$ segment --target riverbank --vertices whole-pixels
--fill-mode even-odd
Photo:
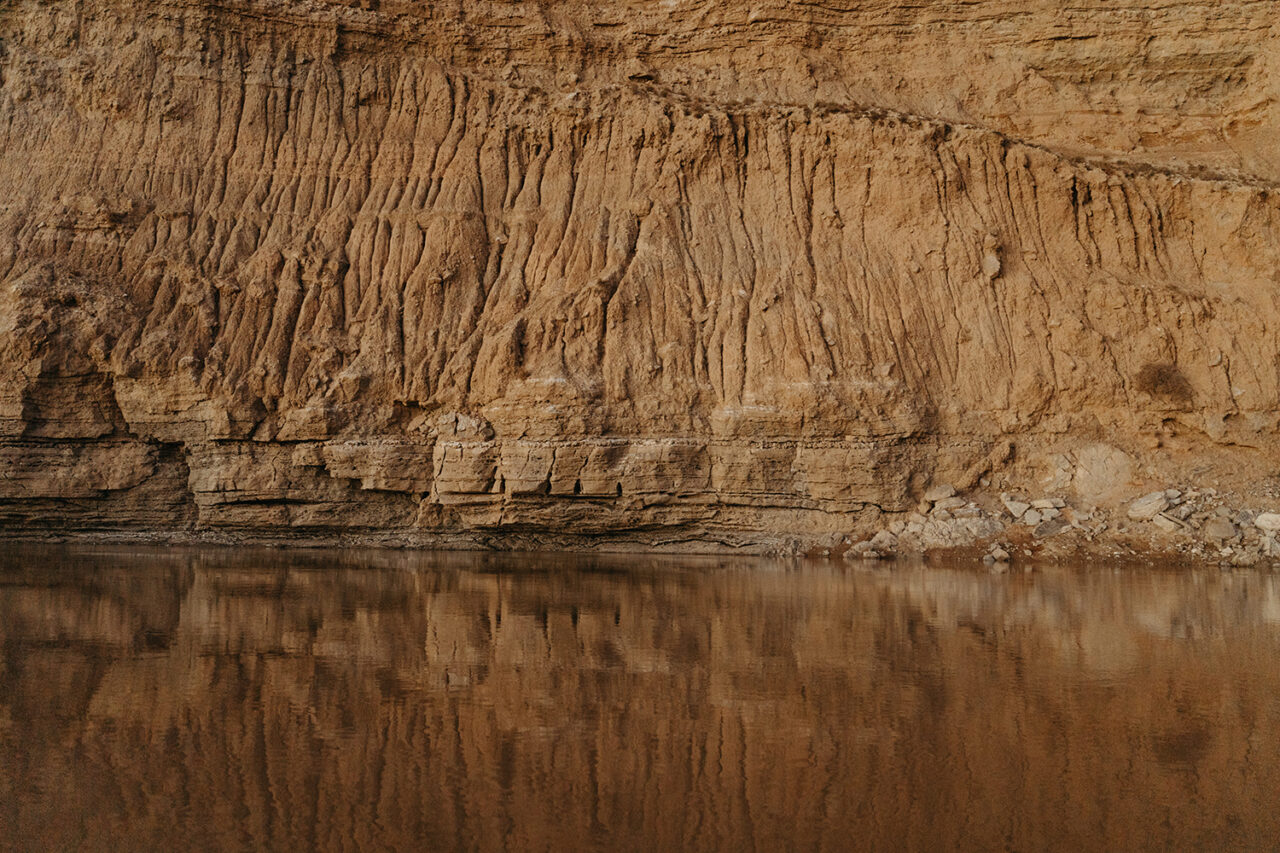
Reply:
[[[1280,570],[1280,514],[1217,490],[1170,487],[1113,507],[1090,505],[1075,498],[1021,493],[958,492],[948,485],[929,491],[912,512],[881,515],[880,523],[846,535],[784,535],[689,526],[587,534],[547,530],[485,530],[426,532],[360,530],[318,531],[154,529],[0,529],[0,541],[30,543],[297,548],[301,549],[358,548],[416,551],[567,553],[611,555],[764,556],[853,562],[919,560],[982,564],[996,571],[1039,564],[1092,563],[1147,565],[1154,563]]]
[[[883,559],[903,555],[946,553],[973,556],[996,568],[1025,560],[1133,559],[1172,560],[1236,567],[1280,568],[1280,513],[1253,505],[1243,505],[1238,495],[1212,489],[1168,487],[1109,508],[1055,495],[1030,495],[1024,492],[958,494],[952,486],[940,486],[927,493],[915,510],[904,517],[894,517],[874,533],[849,542],[844,559]]]

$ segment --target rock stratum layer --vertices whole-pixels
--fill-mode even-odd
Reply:
[[[366,535],[406,541],[537,544],[599,536],[670,548],[831,542],[914,507],[930,484],[1053,487],[1087,503],[1122,500],[1176,476],[1264,494],[1280,430],[1280,23],[1271,0],[901,2],[848,0],[841,3],[579,2],[40,2],[17,0],[0,9],[0,518],[6,532],[134,531],[306,538]]]

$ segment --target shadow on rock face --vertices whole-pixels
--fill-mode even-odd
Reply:
[[[1175,405],[1179,408],[1189,407],[1193,397],[1193,388],[1177,365],[1168,363],[1147,363],[1139,372],[1136,378],[1136,385],[1140,391]]]

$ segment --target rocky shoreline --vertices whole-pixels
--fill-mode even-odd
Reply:
[[[946,484],[928,491],[914,511],[902,518],[895,518],[872,536],[848,541],[845,560],[879,559],[944,552],[970,552],[981,555],[984,563],[998,569],[1023,560],[1149,558],[1234,567],[1280,568],[1280,512],[1240,505],[1235,495],[1210,488],[1166,488],[1114,507],[1100,507],[1058,496],[1033,497],[1015,492],[959,494]]]
[[[0,528],[0,541],[91,545],[195,545],[319,549],[363,549],[510,552],[764,556],[891,564],[898,561],[941,560],[953,565],[982,565],[996,572],[1047,564],[1205,566],[1280,571],[1280,512],[1242,505],[1236,495],[1209,488],[1168,488],[1113,507],[1101,507],[1071,497],[1032,497],[1024,493],[975,491],[963,494],[948,485],[929,490],[913,511],[882,516],[884,523],[874,532],[819,541],[812,537],[748,535],[738,531],[674,528],[663,536],[652,530],[619,530],[590,534],[556,531],[469,530],[452,532],[388,530],[281,531],[168,529],[95,529],[71,530]]]

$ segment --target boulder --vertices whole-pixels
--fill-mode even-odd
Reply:
[[[1132,502],[1128,509],[1127,514],[1130,519],[1137,521],[1149,521],[1169,507],[1169,501],[1164,491],[1148,494]]]

